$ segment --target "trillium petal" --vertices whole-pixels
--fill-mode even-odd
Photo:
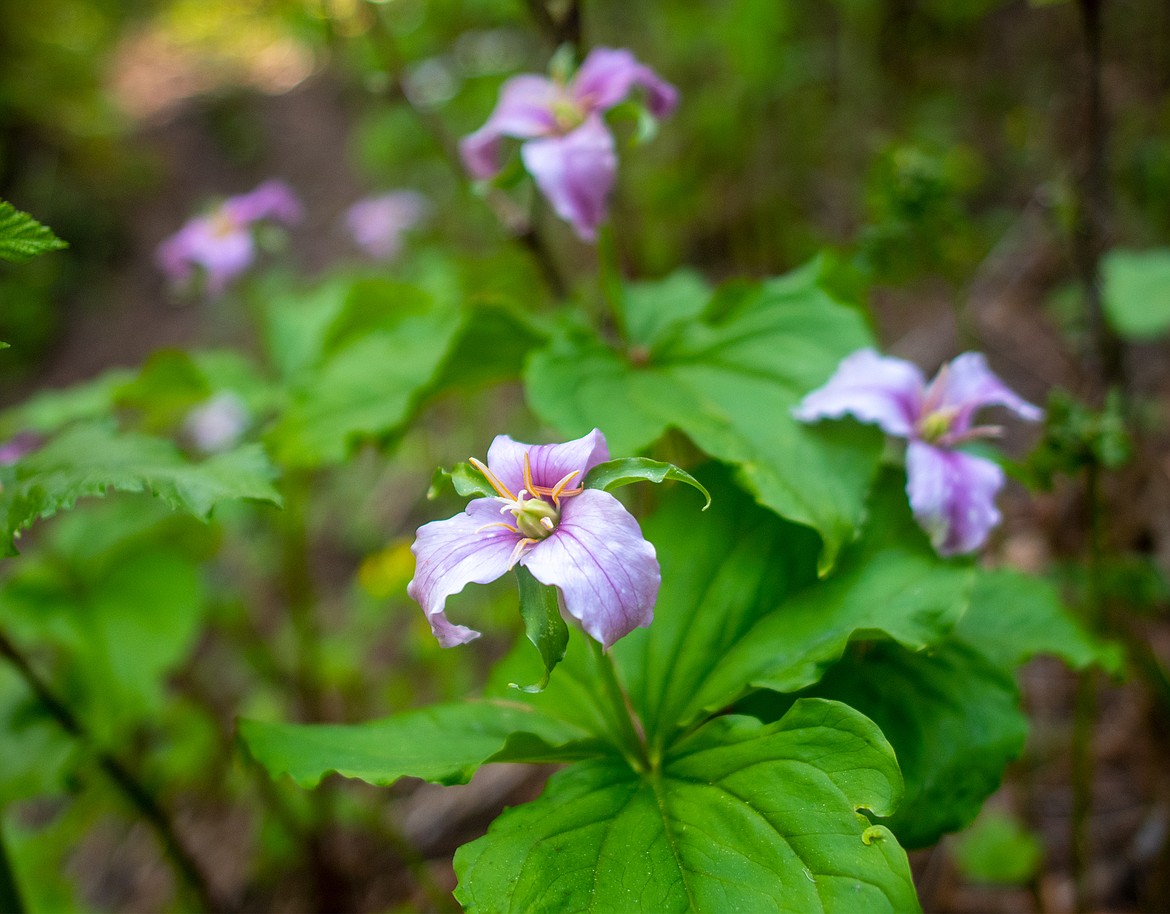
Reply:
[[[445,648],[478,638],[480,633],[467,627],[449,622],[444,611],[447,598],[459,592],[469,583],[483,584],[497,579],[509,570],[509,560],[520,535],[502,527],[484,527],[504,520],[499,511],[499,502],[491,497],[471,501],[463,513],[450,519],[428,523],[419,529],[412,550],[416,558],[416,573],[407,588],[408,595],[422,606],[435,636]]]
[[[497,174],[500,168],[499,155],[501,140],[505,137],[528,139],[547,135],[555,130],[556,124],[554,108],[564,97],[564,89],[545,77],[529,74],[512,77],[502,86],[499,101],[485,124],[478,130],[464,138],[460,144],[461,157],[470,175],[477,179],[489,179]]]
[[[983,354],[975,352],[967,352],[957,357],[941,370],[931,384],[926,398],[934,408],[955,410],[955,417],[951,427],[951,432],[961,434],[969,429],[975,412],[984,407],[998,405],[1006,407],[1024,419],[1035,421],[1042,417],[1043,411],[1015,394],[991,371]]]
[[[158,256],[159,264],[170,279],[180,282],[187,280],[194,266],[205,270],[207,290],[214,295],[220,294],[232,279],[244,272],[255,258],[255,246],[251,234],[246,228],[229,226],[226,231],[215,216],[193,218],[180,231],[160,245]]]
[[[605,218],[609,195],[614,183],[617,161],[613,138],[598,114],[589,116],[581,126],[564,136],[529,141],[522,146],[521,155],[525,166],[558,216],[569,223],[581,239],[588,242],[595,241],[597,228]]]
[[[357,245],[371,257],[389,260],[397,256],[401,247],[403,234],[418,224],[426,214],[429,204],[424,196],[414,191],[402,190],[366,198],[355,203],[348,208],[344,218],[347,229]]]
[[[601,490],[587,490],[565,501],[561,520],[554,534],[525,552],[519,560],[539,582],[560,588],[564,609],[578,621],[589,635],[607,647],[637,627],[650,625],[661,580],[660,569],[653,546],[645,540],[637,522],[613,496]]]
[[[524,486],[524,456],[528,455],[534,484],[552,488],[571,472],[577,472],[569,486],[577,486],[588,470],[610,459],[605,436],[596,429],[581,438],[560,444],[532,445],[517,442],[506,435],[497,436],[488,450],[487,461],[489,469],[515,494]]]
[[[299,200],[287,184],[280,180],[272,179],[263,183],[248,193],[228,198],[222,205],[222,209],[237,223],[246,226],[261,220],[270,219],[289,225],[299,222],[303,215],[303,209]]]
[[[597,47],[590,52],[573,78],[570,89],[584,112],[605,111],[625,100],[635,88],[643,88],[646,92],[648,110],[656,117],[666,117],[677,107],[678,93],[674,86],[662,79],[650,68],[638,62],[630,50]]]
[[[864,348],[844,358],[827,384],[807,394],[792,414],[801,421],[813,421],[823,418],[839,418],[849,413],[861,421],[879,425],[888,434],[904,437],[910,437],[921,413],[925,383],[923,375],[916,365],[905,360],[882,356],[872,349]]]
[[[990,532],[1001,521],[1001,515],[995,504],[995,499],[1004,482],[1003,470],[996,464],[983,458],[938,447],[914,440],[907,449],[907,491],[913,512],[920,526],[928,533],[936,550],[943,556],[972,552],[984,544]]]

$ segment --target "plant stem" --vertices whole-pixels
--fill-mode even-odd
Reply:
[[[12,665],[44,708],[63,730],[92,752],[103,772],[153,830],[187,887],[195,897],[200,909],[206,911],[227,911],[230,907],[215,896],[207,879],[177,833],[170,818],[158,802],[122,762],[101,747],[90,731],[35,671],[26,657],[4,633],[0,631],[0,655]]]
[[[569,4],[568,8],[559,19],[554,18],[543,0],[526,0],[526,5],[531,15],[554,49],[564,44],[572,45],[579,62],[581,58],[583,41],[580,4],[575,0]]]
[[[597,249],[600,287],[603,299],[606,303],[613,318],[615,328],[622,343],[629,343],[628,324],[616,236],[610,223],[606,222],[599,228]]]
[[[651,768],[645,739],[631,702],[618,678],[612,655],[604,650],[601,645],[588,635],[585,640],[589,643],[596,667],[608,700],[611,724],[627,759],[635,771],[645,771]]]
[[[19,887],[14,870],[10,863],[3,833],[3,807],[0,807],[0,911],[10,912],[10,914],[24,914],[26,908],[21,897]]]
[[[439,116],[416,105],[410,79],[406,71],[406,60],[379,10],[375,13],[369,36],[375,52],[392,77],[397,90],[440,148],[445,162],[459,180],[465,181],[468,177],[460,156],[458,143]],[[553,253],[538,230],[531,214],[527,214],[508,197],[496,188],[489,188],[483,196],[485,202],[512,239],[529,252],[555,297],[564,298],[568,295],[569,287],[557,264]]]
[[[1092,854],[1089,821],[1091,816],[1094,767],[1094,726],[1097,707],[1097,672],[1091,668],[1083,672],[1078,682],[1075,701],[1073,742],[1071,759],[1073,795],[1070,841],[1077,910],[1088,911],[1092,906],[1092,891],[1088,871]],[[1103,563],[1103,536],[1100,506],[1100,465],[1094,460],[1089,463],[1086,473],[1086,495],[1089,518],[1089,549],[1084,620],[1092,633],[1100,634],[1104,615],[1102,583]]]
[[[1105,320],[1102,302],[1100,261],[1107,244],[1109,209],[1108,165],[1108,135],[1101,81],[1102,59],[1102,12],[1105,0],[1078,0],[1088,68],[1086,111],[1087,160],[1078,196],[1074,243],[1077,266],[1084,289],[1085,314],[1094,348],[1092,355],[1097,374],[1107,386],[1121,384],[1124,371],[1121,342]]]

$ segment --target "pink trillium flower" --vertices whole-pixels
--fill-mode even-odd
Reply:
[[[251,226],[263,220],[270,220],[286,225],[295,224],[302,216],[301,204],[288,186],[279,180],[268,180],[247,194],[227,198],[210,212],[191,219],[176,233],[161,243],[156,252],[157,261],[166,276],[175,284],[189,281],[195,268],[201,268],[205,275],[207,290],[212,295],[220,295],[229,283],[248,268],[255,258],[256,248]]]
[[[966,352],[942,367],[929,385],[916,365],[900,359],[882,356],[868,347],[846,356],[826,385],[808,394],[793,412],[802,421],[844,417],[846,413],[909,441],[906,456],[907,492],[914,515],[940,554],[951,555],[978,550],[1002,518],[994,501],[1004,482],[1004,474],[998,463],[954,449],[968,440],[999,436],[1000,427],[973,425],[974,414],[983,407],[999,405],[1008,408],[1024,419],[1037,422],[1044,413],[1015,394],[990,370],[982,353]]]
[[[401,248],[403,234],[418,224],[427,213],[428,203],[422,195],[413,191],[401,190],[363,199],[349,207],[344,217],[346,226],[357,245],[370,257],[383,260],[392,260],[397,256]]]
[[[645,90],[647,110],[655,117],[666,117],[677,107],[678,91],[648,67],[638,62],[629,50],[599,47],[592,50],[568,84],[534,74],[514,76],[503,85],[499,101],[485,125],[461,141],[460,150],[467,170],[475,179],[490,179],[500,172],[500,147],[505,136],[521,140],[521,159],[558,216],[569,223],[581,239],[592,242],[606,212],[607,201],[615,180],[617,161],[614,139],[601,115],[628,98],[637,87]]]
[[[247,430],[250,420],[250,415],[246,405],[238,395],[230,391],[223,391],[195,407],[187,415],[183,423],[183,433],[199,451],[209,454],[229,450],[239,442]]]
[[[578,485],[588,470],[609,459],[605,436],[596,429],[582,438],[562,444],[535,445],[521,444],[504,435],[496,437],[489,450],[487,465],[471,460],[499,494],[471,501],[463,514],[421,526],[411,550],[416,558],[416,572],[406,591],[422,607],[437,639],[446,648],[478,638],[480,632],[449,622],[444,611],[446,600],[469,584],[493,582],[519,563],[541,583],[559,588],[562,608],[592,637],[607,648],[635,628],[650,625],[661,579],[655,548],[645,540],[637,522],[613,495],[598,489],[584,489]]]

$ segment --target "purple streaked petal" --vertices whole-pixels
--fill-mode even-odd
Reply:
[[[570,84],[570,90],[583,112],[605,111],[625,100],[636,87],[646,90],[647,107],[652,115],[661,118],[672,113],[678,102],[678,93],[675,87],[661,78],[650,68],[638,62],[630,50],[596,47],[588,54]]]
[[[914,514],[920,526],[926,531],[939,554],[946,556],[971,552],[980,548],[1001,518],[995,499],[1004,482],[1004,473],[998,465],[986,459],[961,452],[941,448],[913,440],[908,447],[906,460],[908,497]]]
[[[428,209],[427,199],[415,191],[401,190],[363,199],[350,206],[345,215],[345,224],[355,242],[366,254],[377,259],[390,260],[396,257],[401,248],[403,234],[421,221]]]
[[[522,145],[521,154],[525,166],[558,216],[569,223],[580,238],[587,242],[595,241],[597,228],[605,218],[609,195],[614,183],[617,161],[613,137],[597,113],[589,116],[581,126],[564,136],[530,141]]]
[[[952,434],[961,434],[969,430],[975,412],[984,407],[998,405],[1006,407],[1025,420],[1036,421],[1042,418],[1044,411],[1014,394],[991,370],[983,353],[967,352],[955,358],[942,369],[931,383],[926,398],[932,409],[956,411],[950,430]]]
[[[237,223],[244,227],[265,219],[270,219],[289,226],[297,222],[303,217],[303,209],[299,200],[286,183],[276,179],[270,179],[246,194],[230,197],[221,204],[221,210]]]
[[[509,560],[520,536],[502,527],[483,527],[503,521],[495,498],[481,498],[468,503],[465,512],[449,519],[428,523],[420,528],[411,550],[416,558],[416,572],[407,587],[407,594],[421,605],[436,637],[444,648],[464,643],[478,637],[480,633],[465,626],[452,624],[444,615],[447,598],[459,592],[469,583],[483,584],[496,580],[509,570]]]
[[[496,436],[487,454],[488,467],[515,496],[524,485],[523,463],[524,455],[528,454],[534,484],[551,488],[572,471],[579,473],[570,484],[570,488],[577,486],[586,473],[595,466],[610,459],[605,436],[599,430],[595,429],[581,438],[560,444],[532,445],[517,442],[506,435]]]
[[[879,425],[888,434],[908,438],[913,432],[921,412],[925,382],[922,373],[913,363],[892,357],[883,357],[870,347],[856,351],[843,359],[827,383],[806,395],[793,412],[797,419],[808,422],[824,418],[839,418],[849,413],[861,421]]]
[[[460,142],[460,154],[467,170],[474,179],[491,179],[500,170],[499,151],[502,138],[529,139],[544,136],[556,129],[555,107],[565,96],[565,89],[547,78],[531,74],[525,74],[511,78],[502,85],[499,101],[485,124]]]
[[[607,648],[635,628],[650,625],[661,580],[660,569],[653,546],[645,540],[637,522],[613,496],[601,490],[587,490],[565,501],[561,520],[554,534],[522,554],[520,561],[539,582],[560,588],[564,608],[588,634]]]

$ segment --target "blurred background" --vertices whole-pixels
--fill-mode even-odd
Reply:
[[[13,344],[0,361],[4,403],[140,363],[157,349],[232,339],[229,307],[175,294],[155,264],[155,247],[208,202],[280,177],[303,199],[307,216],[272,258],[277,270],[312,278],[366,266],[341,222],[345,208],[369,193],[407,187],[427,196],[431,213],[401,258],[422,263],[439,244],[477,260],[485,271],[517,269],[514,239],[452,162],[453,142],[484,122],[506,77],[543,70],[559,44],[626,46],[681,90],[682,104],[649,144],[624,153],[613,217],[624,271],[652,279],[689,264],[711,279],[780,274],[822,252],[837,292],[872,308],[882,346],[931,370],[965,348],[982,348],[1012,387],[1036,403],[1060,386],[1099,406],[1119,376],[1147,420],[1149,433],[1113,522],[1118,603],[1138,607],[1137,638],[1170,652],[1164,569],[1170,565],[1170,486],[1165,459],[1170,383],[1165,339],[1126,345],[1119,375],[1102,369],[1081,284],[1087,259],[1108,246],[1143,248],[1170,243],[1170,5],[1163,0],[703,0],[695,3],[509,0],[41,0],[0,4],[0,195],[52,227],[72,248],[0,274],[0,338]],[[199,767],[236,715],[279,699],[244,682],[234,694],[249,707],[215,706],[212,722],[177,749],[193,788],[173,801],[224,891],[256,910],[312,910],[332,896],[342,909],[413,910],[450,906],[450,852],[481,831],[501,804],[539,791],[540,775],[495,768],[464,789],[398,787],[384,828],[385,793],[346,784],[335,828],[315,844],[315,868],[299,869],[288,835],[257,810],[199,794]],[[511,388],[432,408],[423,443],[407,444],[393,473],[371,455],[348,484],[334,480],[309,528],[332,616],[327,616],[328,719],[357,720],[435,697],[461,695],[483,671],[438,650],[401,591],[412,570],[405,544],[385,541],[407,522],[430,471],[428,442],[454,436],[473,455],[494,425],[468,431],[467,415],[516,416],[518,393]],[[1076,681],[1058,665],[1039,661],[1027,670],[1024,696],[1034,722],[1030,745],[975,834],[915,856],[922,900],[928,911],[1071,910],[1067,744]],[[1165,774],[1167,696],[1141,678],[1105,690],[1095,750],[1094,878],[1102,910],[1160,910],[1170,903],[1170,781]],[[23,864],[45,874],[36,909],[144,910],[166,904],[171,889],[141,826],[70,807],[88,788],[74,783],[72,800],[25,805],[8,837]],[[1017,489],[1004,509],[1011,523],[990,561],[1063,574],[1075,592],[1074,558],[1084,551],[1083,493],[1063,487],[1032,498]],[[565,276],[587,274],[594,255],[550,214],[537,212],[540,232]],[[206,638],[166,693],[194,701],[204,679],[224,675]],[[294,834],[314,801],[287,789]],[[1092,116],[1093,75],[1099,79],[1104,119]]]

